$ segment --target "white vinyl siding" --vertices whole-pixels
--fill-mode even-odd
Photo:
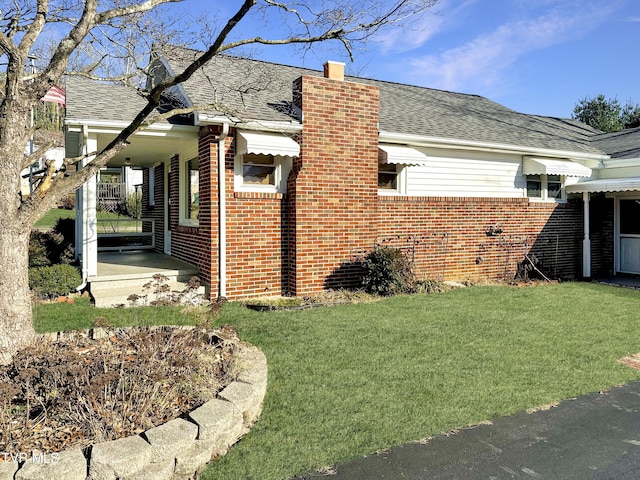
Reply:
[[[631,166],[621,167],[609,167],[598,170],[598,178],[600,179],[621,178],[640,177],[640,165],[636,167]]]
[[[421,150],[429,158],[425,165],[407,167],[407,183],[406,194],[412,196],[480,197],[491,198],[521,198],[525,196],[526,186],[526,181],[522,173],[522,164],[521,157],[516,155],[509,155],[458,151],[453,153],[443,151]]]

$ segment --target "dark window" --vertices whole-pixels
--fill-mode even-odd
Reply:
[[[249,154],[245,154],[243,161],[243,183],[253,185],[275,185],[275,164],[273,155]]]
[[[636,235],[640,235],[640,200],[620,200],[620,234]]]
[[[378,169],[378,188],[388,190],[398,190],[398,173],[397,168],[395,164],[379,164]]]
[[[534,198],[542,198],[542,184],[541,179],[539,175],[528,175],[527,178],[527,197]]]

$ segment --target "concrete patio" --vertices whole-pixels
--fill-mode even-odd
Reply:
[[[156,274],[162,274],[168,278],[167,283],[172,290],[183,290],[190,278],[199,274],[198,268],[164,254],[148,251],[127,251],[125,252],[104,252],[98,254],[97,275],[88,278],[90,292],[94,300],[96,307],[111,307],[115,305],[127,304],[127,299],[131,294],[145,295],[144,285],[151,281]],[[201,286],[203,294],[205,289]]]

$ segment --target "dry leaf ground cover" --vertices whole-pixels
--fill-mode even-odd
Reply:
[[[139,327],[127,329],[115,329],[99,340],[92,340],[81,334],[55,343],[43,341],[18,353],[11,364],[0,368],[0,452],[58,452],[71,447],[84,448],[91,444],[136,434],[180,416],[213,398],[218,391],[233,380],[235,372],[233,331],[228,330],[213,332],[200,328]]]

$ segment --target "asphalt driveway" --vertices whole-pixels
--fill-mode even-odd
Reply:
[[[394,480],[398,479],[427,480],[460,479],[468,480],[537,479],[605,480],[640,479],[640,382],[634,382],[605,392],[595,393],[564,401],[552,408],[531,413],[523,412],[493,420],[490,424],[464,429],[448,435],[441,435],[423,443],[412,443],[336,465],[329,471],[306,473],[293,478],[300,480],[309,480],[325,477],[331,480]]]

